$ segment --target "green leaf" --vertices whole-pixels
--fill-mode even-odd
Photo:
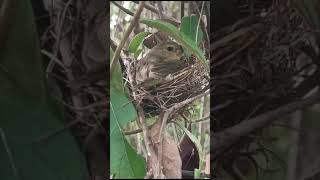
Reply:
[[[13,1],[7,0],[9,4],[10,8],[8,8],[6,13],[9,15],[10,19],[6,24],[0,24],[0,33],[0,37],[5,36],[5,41],[0,40],[0,74],[1,90],[9,92],[15,90],[29,97],[34,101],[41,104],[46,105],[46,96],[47,96],[45,87],[43,70],[37,33],[31,5],[29,1]],[[6,26],[7,32],[1,31],[2,26]],[[11,83],[3,83],[3,81],[8,81]]]
[[[198,22],[199,20],[197,16],[193,15],[194,16],[187,16],[182,18],[180,27],[180,31],[184,33],[189,36],[191,40],[195,41],[197,45],[199,45],[201,41],[202,43],[203,37],[203,33],[200,26],[198,26]]]
[[[144,159],[139,155],[136,152],[130,145],[125,138],[122,132],[122,127],[128,123],[136,118],[136,112],[134,107],[131,102],[127,99],[123,93],[118,91],[112,86],[111,87],[110,116],[110,151],[110,155],[111,173],[114,174],[116,178],[143,178],[146,173],[145,167],[146,167]]]
[[[155,20],[141,19],[140,22],[147,25],[147,26],[155,28],[161,31],[165,32],[177,41],[191,52],[195,54],[201,61],[207,69],[209,72],[209,67],[208,62],[205,57],[203,53],[198,47],[196,43],[187,35],[183,32],[179,31],[175,26],[169,23],[161,21],[162,20]]]
[[[0,159],[1,179],[47,180],[66,179],[87,179],[89,178],[85,160],[77,145],[75,140],[67,130],[61,131],[55,135],[49,136],[41,141],[35,141],[58,129],[63,129],[63,125],[57,117],[52,114],[47,101],[47,94],[44,82],[44,75],[41,63],[39,44],[30,1],[8,1],[8,2],[13,4],[9,10],[10,23],[0,24],[8,27],[7,34],[1,34],[0,37],[6,35],[6,41],[1,41],[0,56],[0,80],[1,84],[0,93]]]
[[[201,177],[201,173],[200,169],[195,168],[197,169],[194,170],[194,179],[200,179]]]
[[[62,131],[50,136],[50,132],[54,132],[58,129],[63,129],[63,126],[55,116],[42,106],[36,105],[33,101],[29,101],[27,98],[16,95],[1,97],[0,106],[0,112],[1,116],[0,123],[0,159],[1,179],[9,179],[38,180],[77,179],[84,180],[89,178],[87,170],[86,163],[84,156],[80,151],[73,137],[69,134],[67,130]]]
[[[200,160],[201,163],[203,152],[200,142],[195,135],[192,134],[189,130],[177,123],[176,123],[186,134],[195,145],[198,151],[199,156]]]
[[[1,24],[0,30],[4,26],[8,27],[8,31],[1,31],[0,37],[6,36],[5,41],[0,41],[0,80],[1,84],[0,93],[0,159],[1,179],[47,180],[66,179],[77,179],[84,180],[89,178],[85,159],[82,153],[79,149],[75,140],[67,130],[61,131],[40,141],[38,139],[45,136],[49,133],[64,128],[59,119],[51,113],[50,105],[47,100],[47,92],[45,86],[43,69],[41,65],[41,60],[39,44],[30,1],[15,1],[7,0],[12,6],[7,11],[10,17],[10,23],[5,24]]]
[[[134,57],[137,59],[138,58],[142,51],[142,49],[139,49],[135,52]]]
[[[111,83],[110,85],[111,89],[110,94],[110,131],[110,155],[111,173],[117,178],[143,178],[146,173],[146,168],[145,162],[143,157],[137,154],[137,153],[131,146],[126,139],[122,131],[122,127],[131,121],[136,119],[137,115],[136,111],[131,101],[126,97],[127,89],[123,86],[122,73],[119,61],[117,60],[115,69],[112,75]],[[113,52],[110,48],[110,59],[112,59]]]
[[[121,68],[119,60],[116,60],[115,65],[114,71],[111,77],[112,77],[111,79],[111,83],[114,88],[123,93],[127,92],[124,86],[123,85],[122,71]],[[111,60],[114,53],[112,49],[110,47],[110,58]]]
[[[304,6],[305,7],[300,7],[304,9],[304,13],[307,14],[308,17],[311,22],[316,28],[320,28],[320,15],[319,11],[320,7],[320,4],[318,0],[305,0],[304,2],[303,0]]]
[[[139,33],[135,36],[133,38],[130,43],[128,47],[128,51],[131,53],[134,53],[134,55],[137,51],[139,47],[142,43],[145,37],[149,35],[150,34],[152,33],[149,32],[141,32]]]

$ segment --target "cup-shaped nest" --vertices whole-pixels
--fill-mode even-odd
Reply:
[[[169,108],[176,104],[200,94],[206,91],[209,87],[209,73],[202,64],[197,62],[171,75],[170,81],[169,79],[160,84],[155,87],[147,89],[141,88],[137,89],[137,94],[139,101],[142,102],[143,108],[146,114],[150,116],[154,116],[159,114],[160,109]]]

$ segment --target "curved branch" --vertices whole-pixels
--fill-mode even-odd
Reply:
[[[242,137],[247,135],[255,130],[266,127],[273,122],[286,114],[291,113],[308,106],[318,103],[320,100],[320,91],[317,94],[305,99],[299,100],[295,102],[285,105],[275,110],[270,111],[264,114],[258,116],[246,121],[242,121],[242,122],[232,127],[225,129],[224,131],[213,134],[211,138],[211,143],[214,149],[214,156],[215,156],[225,149],[229,147],[237,141]]]

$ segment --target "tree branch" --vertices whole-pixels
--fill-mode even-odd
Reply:
[[[145,8],[157,14],[159,14],[159,11],[153,6],[147,3],[146,5],[145,3]]]
[[[113,69],[114,71],[115,65],[116,63],[114,62],[118,61],[118,60],[120,56],[120,52],[129,36],[133,29],[136,23],[138,23],[138,20],[144,7],[145,3],[146,2],[142,1],[141,2],[137,10],[137,11],[134,16],[133,19],[130,24],[124,35],[124,36],[120,42],[115,52],[110,64],[110,78],[111,80]]]
[[[116,2],[115,1],[111,1],[112,3],[118,7],[123,11],[129,15],[134,16],[134,13],[133,13],[129,10],[125,8]]]
[[[146,3],[145,6],[145,8],[157,14],[159,14],[159,11],[153,6],[148,3]],[[137,4],[138,4],[138,1],[132,1]]]
[[[225,129],[224,131],[213,134],[211,138],[211,143],[214,149],[214,156],[215,156],[225,149],[229,147],[241,138],[256,130],[267,126],[271,123],[283,116],[289,113],[291,113],[308,106],[318,103],[320,100],[320,93],[318,92],[317,94],[305,99],[299,100],[295,102],[285,105],[275,110],[273,110],[246,121],[242,121],[242,122],[232,127]]]
[[[162,155],[163,141],[163,137],[165,133],[165,127],[167,123],[168,120],[173,113],[186,105],[196,100],[197,99],[209,94],[211,92],[209,91],[203,93],[185,100],[179,103],[174,104],[171,108],[167,109],[162,109],[160,113],[161,114],[159,120],[162,121],[160,129],[159,137],[158,141],[159,145],[158,162],[159,163],[158,167],[161,171],[162,163]]]

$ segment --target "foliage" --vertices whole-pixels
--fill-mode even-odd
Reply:
[[[128,142],[126,137],[123,134],[123,127],[130,127],[134,130],[139,127],[132,127],[132,120],[137,118],[136,112],[133,105],[124,92],[126,92],[127,88],[123,86],[123,81],[120,77],[122,76],[120,64],[117,64],[115,70],[112,75],[111,84],[111,94],[110,131],[111,147],[110,152],[111,162],[111,169],[112,177],[119,178],[124,178],[137,177],[142,178],[145,174],[145,163],[140,155],[138,155]],[[203,32],[200,27],[198,16],[189,16],[183,18],[181,22],[180,28],[177,28],[171,24],[160,20],[142,19],[140,22],[154,28],[166,33],[178,42],[193,54],[195,54],[205,67],[209,70],[208,61],[198,46],[203,40]],[[140,32],[132,37],[127,49],[136,59],[140,54],[142,49],[140,47],[145,38],[152,33],[146,32]],[[199,149],[199,156],[204,157],[203,155],[205,151],[201,144],[199,139],[189,131],[181,126],[179,130],[191,137],[192,141],[197,144],[197,148]],[[118,23],[124,22],[124,25],[120,25],[110,30],[116,31],[115,29],[126,29],[125,18],[123,20],[119,20]],[[191,113],[190,117],[198,119],[199,117],[199,109],[197,109],[195,113]],[[148,123],[156,118],[147,118],[147,123]],[[112,14],[112,16],[116,16],[120,14]],[[179,139],[176,139],[178,144]],[[126,2],[122,4],[125,6]],[[135,147],[139,147],[136,144]]]
[[[84,156],[80,151],[75,141],[68,131],[60,130],[57,134],[53,133],[58,129],[62,129],[63,127],[60,121],[47,109],[40,106],[25,98],[18,95],[2,96],[5,94],[0,94],[1,98],[0,105],[0,112],[1,116],[0,127],[1,144],[0,147],[0,159],[1,179],[18,179],[22,178],[28,180],[40,180],[45,179],[49,180],[64,179],[88,179],[88,174]]]
[[[128,47],[128,50],[129,52],[134,54],[135,58],[137,58],[141,52],[142,50],[137,48],[139,48],[139,47],[142,43],[145,37],[149,35],[150,34],[152,33],[146,32],[141,32],[134,36],[134,37],[131,41]]]
[[[51,113],[53,111],[46,100],[47,94],[44,83],[41,65],[40,51],[30,1],[16,1],[12,4],[13,1],[8,1],[11,8],[5,9],[10,16],[10,21],[0,21],[11,23],[1,24],[1,28],[7,27],[8,31],[1,31],[0,37],[5,37],[6,41],[2,41],[0,52],[0,79],[1,83],[0,96],[0,112],[1,116],[0,123],[0,159],[1,179],[16,179],[39,180],[46,179],[50,180],[61,179],[88,179],[88,174],[85,160],[74,139],[68,131],[60,130],[64,128],[59,119]],[[58,133],[52,133],[58,131]]]
[[[143,178],[145,175],[145,163],[143,157],[137,154],[135,150],[133,149],[124,136],[122,128],[128,123],[136,118],[136,113],[135,109],[133,105],[128,99],[125,93],[125,89],[126,89],[123,85],[122,75],[119,61],[117,59],[115,70],[112,75],[110,97],[111,95],[110,104],[110,155],[111,173],[114,177],[119,178]],[[110,56],[114,55],[110,52]],[[112,52],[111,47],[110,50]],[[109,58],[112,59],[112,57]]]
[[[315,0],[292,0],[292,2],[296,5],[298,9],[300,9],[302,13],[310,25],[311,25],[318,29],[319,27],[320,29],[320,16],[319,12],[320,8],[320,5],[319,1]]]
[[[182,18],[180,27],[180,31],[184,33],[190,37],[190,39],[194,41],[198,45],[202,42],[203,38],[203,33],[199,25],[198,26],[199,19],[198,17],[193,15],[194,16],[186,16]]]

